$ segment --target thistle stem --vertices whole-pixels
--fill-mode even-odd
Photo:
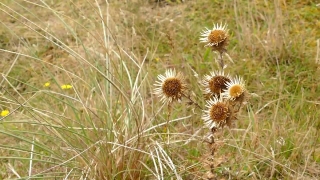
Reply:
[[[219,63],[221,70],[222,72],[224,68],[223,54],[223,52],[219,52],[220,56],[219,59]]]
[[[196,102],[189,97],[191,96],[188,96],[182,93],[182,95],[192,102],[192,104],[193,104],[201,110],[203,110],[203,108]]]

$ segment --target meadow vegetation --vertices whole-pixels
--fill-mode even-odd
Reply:
[[[2,113],[0,119],[0,179],[194,179],[320,179],[320,5],[311,0],[292,1],[249,1],[187,0],[183,1],[123,0],[119,1],[95,0],[39,0],[35,1],[1,0],[0,5],[0,109]],[[203,112],[184,98],[181,103],[174,103],[170,109],[153,93],[158,74],[162,74],[171,67],[184,73],[188,87],[189,96],[203,108],[206,103],[197,79],[219,68],[216,62],[218,55],[199,42],[200,33],[206,27],[210,28],[217,23],[228,23],[230,38],[228,56],[224,56],[227,73],[243,77],[250,96],[248,103],[242,108],[236,122],[229,128],[225,128],[216,134],[217,143],[215,157],[208,156],[208,144],[206,140],[209,131],[201,118]],[[209,178],[207,164],[209,160],[214,166]]]

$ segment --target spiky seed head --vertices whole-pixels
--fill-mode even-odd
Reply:
[[[227,83],[231,81],[230,80],[229,75],[224,75],[224,72],[220,71],[221,72],[211,72],[210,75],[205,75],[203,80],[202,81],[203,90],[207,97],[211,97],[214,95],[219,97],[221,92],[222,94],[227,88]]]
[[[212,78],[211,78],[209,82],[209,87],[211,92],[217,94],[219,94],[223,92],[226,88],[226,83],[230,81],[230,79],[224,76],[216,76]]]
[[[203,30],[200,36],[200,42],[206,43],[205,47],[206,46],[213,48],[211,49],[221,52],[226,51],[225,48],[225,47],[228,43],[229,39],[228,33],[227,24],[222,25],[222,22],[219,26],[219,24],[215,24],[212,29],[205,28],[207,29]]]
[[[210,116],[212,120],[214,120],[219,123],[220,122],[225,121],[228,116],[228,109],[225,103],[219,102],[217,103],[216,104],[211,106],[210,111]]]
[[[182,85],[181,80],[175,77],[171,77],[167,78],[163,83],[162,88],[163,93],[168,97],[172,97],[179,96],[179,93],[181,93],[182,87]]]
[[[246,90],[245,86],[245,82],[244,81],[241,77],[237,76],[237,77],[231,79],[229,83],[228,81],[226,84],[226,90],[222,95],[226,98],[232,101],[234,101],[238,98],[242,96]]]
[[[206,104],[207,109],[205,110],[203,115],[202,118],[204,121],[207,127],[208,127],[211,129],[219,128],[223,127],[226,123],[226,122],[230,115],[230,111],[227,103],[222,100],[224,99],[215,97],[207,101],[207,106]]]
[[[175,69],[170,69],[166,70],[165,75],[158,75],[158,81],[154,84],[156,87],[154,90],[154,94],[158,95],[161,99],[162,102],[166,103],[170,103],[174,101],[180,101],[182,96],[186,90],[187,89],[187,85],[186,85],[184,76],[180,72],[176,73]]]

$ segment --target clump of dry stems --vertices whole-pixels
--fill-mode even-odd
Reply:
[[[215,141],[215,133],[226,126],[230,127],[237,118],[237,114],[247,100],[248,94],[243,78],[239,76],[233,76],[226,74],[225,70],[228,66],[224,64],[223,55],[227,52],[226,48],[229,42],[229,38],[227,24],[215,24],[211,30],[207,28],[200,34],[200,42],[206,43],[205,47],[211,48],[211,50],[216,52],[219,54],[217,63],[220,69],[211,71],[210,74],[205,75],[199,82],[199,83],[203,90],[204,98],[203,98],[206,102],[204,109],[196,102],[191,99],[189,94],[187,94],[188,87],[184,75],[180,72],[178,72],[174,69],[167,69],[164,75],[158,75],[158,81],[156,81],[154,93],[160,97],[162,102],[168,104],[169,114],[171,109],[171,104],[177,101],[180,102],[182,98],[186,98],[194,104],[197,108],[201,109],[203,113],[202,118],[204,122],[205,126],[209,128],[208,142],[209,146],[209,155],[206,162],[209,167],[208,173],[206,173],[206,179],[212,179],[214,176],[214,165],[213,161],[215,153],[220,144]]]

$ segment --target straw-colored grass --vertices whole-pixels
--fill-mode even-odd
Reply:
[[[200,77],[218,68],[215,60],[219,56],[199,43],[199,36],[204,27],[211,28],[214,23],[228,23],[230,41],[225,59],[227,74],[243,76],[251,96],[248,104],[242,109],[234,126],[224,129],[217,134],[218,148],[213,160],[215,167],[213,173],[217,179],[320,179],[320,98],[319,74],[320,54],[320,5],[312,1],[207,1],[147,1],[141,0],[125,1],[89,0],[47,1],[41,0],[33,1],[5,0],[0,2],[0,111],[9,110],[9,115],[0,118],[0,179],[205,179],[207,171],[205,164],[209,159],[206,138],[208,131],[201,119],[202,111],[192,105],[188,105],[188,100],[173,104],[170,115],[167,107],[152,93],[157,76],[169,68],[175,68],[186,76],[192,99],[204,107],[205,103],[195,72]],[[61,85],[72,85],[71,89],[62,89]]]

